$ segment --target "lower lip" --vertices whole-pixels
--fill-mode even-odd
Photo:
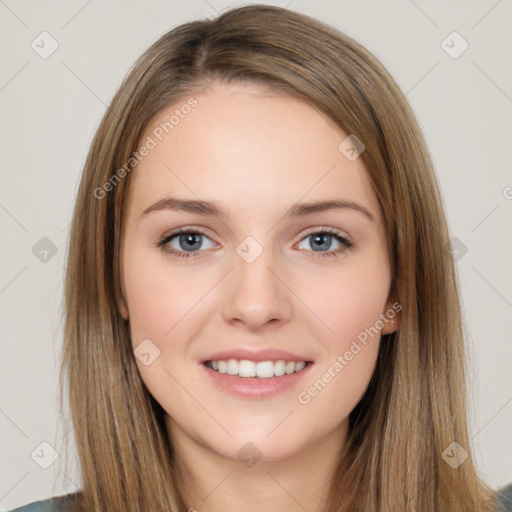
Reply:
[[[200,364],[217,386],[233,395],[246,398],[260,399],[274,396],[291,388],[307,375],[314,364],[309,363],[300,371],[292,374],[262,379],[258,378],[248,378],[230,375],[218,372],[209,368],[204,364]]]

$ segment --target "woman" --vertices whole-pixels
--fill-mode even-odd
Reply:
[[[358,511],[491,511],[505,505],[506,492],[499,496],[480,479],[473,463],[467,429],[462,322],[454,265],[445,246],[450,238],[436,180],[421,132],[399,88],[375,57],[344,34],[303,15],[263,4],[229,10],[214,20],[187,23],[165,34],[138,60],[111,103],[93,141],[80,184],[71,231],[65,291],[66,322],[62,374],[66,382],[83,481],[83,491],[20,510],[42,510],[175,511],[259,510]]]

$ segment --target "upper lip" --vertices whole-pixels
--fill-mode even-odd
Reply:
[[[241,360],[248,360],[256,362],[267,361],[276,361],[280,360],[298,362],[306,362],[311,361],[308,357],[273,348],[262,349],[258,350],[242,348],[229,350],[215,353],[205,358],[200,362],[204,363],[207,361],[215,361],[232,359]]]

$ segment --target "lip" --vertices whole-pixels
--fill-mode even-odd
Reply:
[[[233,396],[248,399],[263,399],[272,397],[291,389],[304,379],[309,374],[314,364],[309,360],[303,369],[296,373],[286,374],[279,377],[271,377],[267,379],[260,379],[256,377],[241,377],[218,372],[210,368],[204,363],[200,364],[202,371],[206,372],[206,378],[211,379],[214,385],[223,392]],[[261,361],[269,361],[269,352],[265,352],[265,356],[258,354],[262,356]],[[294,361],[295,356],[288,360]],[[238,359],[238,357],[228,358],[229,359]]]
[[[269,361],[276,361],[280,360],[298,362],[313,362],[307,356],[299,355],[289,352],[272,348],[267,349],[253,350],[242,348],[229,350],[215,353],[207,357],[200,362],[204,364],[208,361],[213,361],[233,359],[240,360],[244,359],[256,362]]]

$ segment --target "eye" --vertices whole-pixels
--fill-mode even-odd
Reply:
[[[173,256],[183,258],[196,257],[202,246],[202,238],[208,238],[206,234],[196,228],[194,229],[181,228],[181,229],[163,237],[157,244],[164,252]],[[354,245],[348,240],[338,231],[332,228],[312,228],[302,240],[312,240],[309,244],[311,248],[310,251],[314,253],[314,256],[325,257],[334,257],[338,256]],[[341,246],[335,249],[325,250],[326,248],[331,247],[333,239]],[[317,252],[315,248],[321,248]]]
[[[198,249],[202,246],[201,236],[207,238],[205,234],[196,229],[182,229],[180,230],[165,236],[158,242],[158,246],[165,252],[177,257],[195,257],[196,251]],[[172,243],[176,237],[177,239],[178,251]]]
[[[354,244],[347,239],[337,230],[333,228],[312,228],[303,240],[310,240],[309,244],[311,248],[320,248],[320,251],[313,250],[314,256],[325,257],[336,257],[340,255],[348,249],[352,247]],[[321,250],[330,247],[333,240],[337,242],[341,246],[336,249],[326,250]]]

